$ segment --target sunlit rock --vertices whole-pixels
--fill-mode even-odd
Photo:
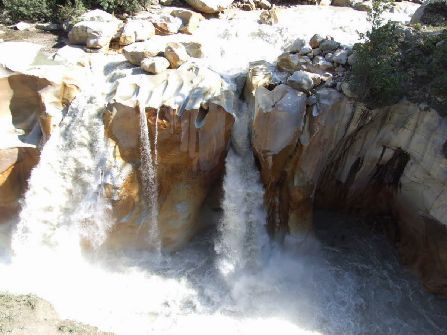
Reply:
[[[125,46],[137,42],[145,41],[152,37],[155,33],[155,29],[153,24],[146,20],[130,20],[124,25],[119,41],[120,45]]]
[[[71,44],[84,45],[88,48],[95,49],[100,49],[109,46],[110,42],[115,35],[122,24],[120,20],[116,19],[113,15],[107,13],[100,10],[93,10],[82,15],[79,22],[75,24],[68,34],[69,41]]]
[[[209,14],[216,13],[222,11],[233,3],[233,0],[186,0],[187,3],[196,10],[203,13]]]
[[[293,73],[287,80],[287,84],[296,89],[304,92],[308,92],[309,91],[314,87],[320,84],[321,83],[321,79],[320,75],[313,73],[305,71],[300,70]]]
[[[140,42],[134,43],[130,45],[123,48],[123,54],[127,60],[132,64],[139,66],[144,58],[153,57],[159,54],[164,52],[166,45],[167,44],[160,41],[159,40],[155,41],[151,39],[150,41]]]
[[[168,60],[166,58],[162,57],[154,57],[150,58],[146,58],[142,60],[141,64],[141,68],[145,71],[152,74],[158,74],[164,71],[169,68],[170,64]]]
[[[266,190],[265,196],[268,215],[268,224],[272,230],[285,232],[292,228],[288,227],[290,213],[289,206],[293,208],[293,204],[288,198],[284,198],[287,182],[283,177],[289,160],[289,156],[295,152],[298,139],[302,131],[306,109],[306,95],[286,85],[280,85],[270,91],[263,87],[257,89],[255,95],[255,110],[252,139],[254,152],[260,164],[261,177]]]
[[[130,76],[119,80],[113,101],[110,105],[104,117],[107,136],[116,147],[116,160],[126,162],[133,167],[124,184],[111,189],[111,195],[115,217],[118,222],[111,234],[109,244],[114,245],[132,245],[142,248],[148,248],[147,228],[140,227],[145,200],[142,199],[140,173],[139,105],[145,107],[152,150],[158,157],[157,179],[159,187],[158,197],[159,209],[158,221],[163,247],[169,249],[176,249],[190,239],[199,226],[198,214],[208,192],[223,173],[224,163],[234,119],[230,112],[234,106],[233,94],[225,89],[223,80],[211,70],[185,65],[176,70],[168,70],[162,74],[150,76],[142,75]],[[141,230],[146,228],[146,234]]]
[[[25,42],[5,42],[0,48],[0,63],[6,67],[0,67],[0,132],[2,136],[0,140],[0,208],[11,215],[16,213],[18,209],[18,200],[26,189],[26,184],[31,171],[37,162],[39,155],[38,147],[42,145],[49,137],[62,118],[62,111],[74,98],[78,92],[80,84],[76,72],[65,69],[42,54],[38,52],[39,47]],[[4,215],[0,220],[6,219],[8,215]],[[23,53],[26,57],[20,57]],[[36,49],[36,53],[31,52]]]
[[[200,14],[189,10],[181,9],[176,9],[171,12],[171,15],[175,17],[179,18],[182,20],[182,24],[179,30],[181,32],[187,34],[191,34],[195,31],[196,31],[199,26],[200,22],[204,20],[204,17]]]
[[[167,60],[169,61],[171,68],[175,69],[189,60],[189,56],[187,52],[185,47],[182,44],[173,42],[167,44],[164,54]]]

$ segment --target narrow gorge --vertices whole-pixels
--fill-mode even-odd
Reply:
[[[243,334],[279,332],[287,334],[443,334],[447,332],[447,138],[446,102],[432,79],[386,103],[371,99],[352,83],[360,53],[357,43],[372,30],[367,11],[375,10],[368,1],[320,3],[316,5],[272,6],[266,1],[186,1],[151,6],[131,15],[115,16],[99,9],[87,11],[74,21],[65,23],[56,45],[47,45],[55,37],[28,27],[30,35],[5,27],[5,41],[0,42],[0,329],[0,334]],[[425,61],[410,47],[400,52],[405,62],[414,56],[422,66],[435,66],[437,51],[446,49],[445,8],[436,12],[430,0],[423,4],[401,1],[383,11],[383,21],[395,20],[400,43],[405,47],[427,35],[431,42],[424,42]],[[415,78],[432,76],[419,68],[411,71]],[[436,45],[429,62],[428,43]],[[385,100],[388,85],[377,95]]]

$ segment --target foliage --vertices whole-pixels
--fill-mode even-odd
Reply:
[[[351,90],[364,102],[370,107],[379,107],[395,103],[405,95],[409,100],[428,102],[442,114],[447,114],[447,64],[447,29],[442,30],[419,26],[411,28],[400,26],[390,21],[384,24],[381,13],[390,5],[380,0],[373,2],[373,9],[368,17],[372,25],[371,31],[360,35],[362,42],[354,45],[355,60],[347,77]]]
[[[3,5],[12,20],[28,20],[37,21],[48,20],[52,18],[55,7],[56,1],[54,0],[3,0]]]
[[[33,21],[62,21],[81,15],[85,10],[98,8],[113,13],[118,14],[127,13],[132,14],[147,7],[151,0],[0,0],[0,8],[4,7],[8,14],[10,19],[14,21],[24,20]]]
[[[390,5],[389,1],[375,0],[372,9],[367,16],[372,25],[372,29],[364,34],[359,34],[364,43],[359,43],[354,46],[355,60],[348,79],[352,91],[363,101],[369,105],[375,107],[381,106],[393,103],[400,99],[403,93],[402,88],[403,74],[399,71],[398,66],[401,61],[401,54],[399,46],[399,31],[398,26],[394,23],[390,22],[383,24],[382,14]]]

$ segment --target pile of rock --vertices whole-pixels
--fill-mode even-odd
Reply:
[[[85,46],[89,50],[103,50],[108,48],[113,40],[117,41],[119,46],[126,46],[138,42],[142,42],[150,39],[155,35],[171,35],[179,33],[188,34],[192,34],[198,27],[200,23],[204,18],[201,14],[185,9],[175,9],[168,13],[157,13],[143,12],[133,17],[128,18],[125,23],[112,15],[101,10],[96,10],[90,11],[81,16],[80,21],[73,26],[68,35],[70,44],[81,45]]]
[[[342,45],[329,36],[324,37],[317,34],[312,37],[308,43],[304,40],[299,38],[292,43],[286,50],[286,52],[279,56],[277,62],[277,68],[281,71],[287,73],[286,83],[290,86],[309,95],[311,95],[318,86],[323,85],[330,88],[336,88],[340,90],[343,88],[341,82],[347,66],[351,65],[354,59],[351,48]]]
[[[88,12],[81,17],[81,21],[74,25],[68,35],[70,44],[83,45],[88,52],[106,50],[112,45],[116,45],[119,50],[123,46],[122,52],[127,61],[134,65],[139,66],[145,71],[151,74],[158,74],[169,68],[175,69],[188,61],[190,57],[199,58],[203,57],[202,46],[197,42],[174,42],[165,36],[179,33],[186,34],[192,34],[198,27],[203,18],[201,14],[185,9],[174,9],[168,14],[163,12],[159,13],[142,12],[124,22],[101,10],[95,10]]]

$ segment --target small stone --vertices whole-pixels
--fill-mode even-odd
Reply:
[[[333,40],[329,39],[324,39],[320,44],[319,46],[322,52],[332,52],[338,49],[340,45],[339,43]]]
[[[295,72],[288,78],[287,83],[291,87],[301,91],[307,92],[311,90],[314,86],[318,85],[321,83],[321,79],[319,75],[314,73],[309,72],[300,70]]]
[[[347,63],[348,55],[348,50],[346,50],[340,49],[335,52],[333,56],[333,60],[332,61],[337,64],[344,65]]]
[[[285,51],[292,53],[299,53],[303,47],[305,47],[307,43],[306,43],[304,39],[298,38],[289,46],[287,47]]]
[[[165,56],[173,69],[177,68],[181,65],[188,61],[189,57],[187,53],[186,49],[182,44],[174,42],[170,43],[167,44],[165,51]]]
[[[325,56],[325,60],[329,62],[332,62],[333,60],[334,55],[331,53],[327,53]]]
[[[149,73],[152,74],[158,74],[163,72],[170,67],[170,62],[164,57],[152,57],[150,58],[146,58],[141,61],[141,67],[144,71]]]
[[[320,44],[324,39],[321,35],[317,34],[316,34],[314,35],[313,35],[309,42],[309,45],[314,49],[318,48],[320,45]]]
[[[309,46],[306,45],[302,47],[299,53],[301,55],[306,55],[311,53],[312,52],[312,48]]]
[[[334,70],[334,67],[332,63],[326,60],[323,57],[319,56],[315,56],[313,60],[313,64],[319,69],[323,70],[324,71],[330,71]]]

